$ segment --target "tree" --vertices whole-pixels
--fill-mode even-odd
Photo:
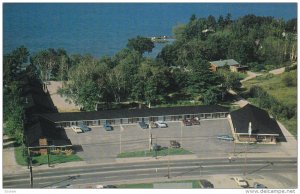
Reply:
[[[208,28],[216,29],[217,22],[216,21],[214,16],[210,15],[209,15],[207,19],[207,24]]]
[[[187,91],[190,95],[195,96],[204,94],[208,89],[212,87],[216,87],[220,84],[220,80],[218,80],[217,74],[213,73],[210,69],[208,62],[201,60],[193,60],[189,67],[188,84]]]
[[[97,109],[97,105],[102,102],[111,102],[112,99],[109,92],[108,87],[108,83],[107,79],[108,69],[106,64],[100,63],[96,60],[92,58],[85,58],[77,65],[71,68],[69,72],[69,79],[64,88],[62,89],[62,93],[73,100],[75,104],[80,106],[82,109],[90,111]]]
[[[22,46],[12,51],[11,53],[4,55],[3,60],[3,69],[4,83],[6,84],[14,80],[20,72],[23,64],[28,62],[29,52],[24,46]]]
[[[293,19],[288,20],[285,25],[285,29],[287,32],[296,33],[297,33],[297,18],[293,18]]]
[[[129,49],[137,51],[140,55],[141,55],[146,52],[152,52],[153,47],[154,49],[154,43],[150,40],[152,39],[144,37],[138,36],[136,38],[130,39],[128,41],[127,46]]]
[[[206,105],[210,105],[217,104],[218,100],[217,94],[215,90],[211,88],[209,89],[203,93],[202,97],[203,101],[204,104]]]
[[[59,49],[55,50],[55,49],[50,48],[46,50],[43,50],[33,55],[30,60],[32,65],[36,66],[37,69],[39,73],[39,76],[42,81],[55,80],[66,80],[65,74],[66,76],[70,66],[70,61],[69,57],[64,49]]]
[[[24,108],[22,104],[21,96],[21,92],[19,84],[17,81],[13,81],[6,87],[4,87],[3,92],[3,102],[4,100],[3,106],[4,132],[11,137],[15,138],[16,142],[20,144],[23,143],[23,132],[24,112]]]

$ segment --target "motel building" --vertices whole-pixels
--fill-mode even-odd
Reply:
[[[180,121],[184,119],[189,119],[195,117],[202,119],[226,118],[229,113],[227,108],[217,105],[202,105],[200,106],[185,106],[173,107],[155,108],[133,109],[106,110],[101,111],[87,112],[78,112],[58,113],[42,114],[41,116],[45,119],[54,123],[58,127],[69,127],[75,125],[79,125],[79,123],[83,123],[88,126],[100,126],[108,122],[110,125],[131,124],[137,123],[141,121],[148,123],[151,121]]]
[[[275,119],[271,118],[267,112],[267,111],[261,109],[250,104],[248,104],[243,107],[237,110],[231,112],[227,117],[229,121],[234,139],[235,139],[235,143],[255,143],[272,144],[276,144],[277,139],[282,136],[282,132]]]

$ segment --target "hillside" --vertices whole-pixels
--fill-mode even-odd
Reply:
[[[297,134],[297,108],[296,110],[297,104],[297,69],[289,72],[285,72],[279,75],[266,74],[256,78],[243,82],[243,86],[247,89],[242,95],[247,98],[250,102],[258,106],[266,106],[261,108],[263,108],[268,110],[272,116],[276,117],[280,122],[282,122],[291,133],[296,136]],[[268,94],[266,96],[261,96],[264,102],[256,96],[251,96],[250,91],[252,87],[259,87]],[[269,106],[264,104],[269,104],[270,108]]]

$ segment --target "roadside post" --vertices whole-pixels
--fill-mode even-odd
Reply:
[[[122,151],[122,143],[121,145],[122,141],[122,133],[124,129],[122,125],[120,123],[120,155]]]
[[[29,152],[29,161],[30,169],[29,167],[30,171],[30,185],[32,189],[33,187],[33,179],[32,164],[32,159],[30,150],[28,148]]]
[[[50,150],[48,146],[47,149],[47,153],[48,157],[47,155],[48,159],[48,167],[50,167]]]
[[[150,117],[149,120],[149,151],[151,151],[152,141],[152,137],[151,128],[152,130],[151,124]]]
[[[181,125],[180,123],[181,128],[181,132],[180,143],[182,147],[182,143],[183,129],[183,123],[181,122],[180,121]]]

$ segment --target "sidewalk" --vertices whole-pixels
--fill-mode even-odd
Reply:
[[[2,153],[3,159],[2,158],[3,165],[3,174],[13,174],[18,173],[24,169],[23,166],[18,165],[16,162],[15,158],[14,145],[14,141],[8,139],[10,138],[6,136],[3,136],[3,155]]]

